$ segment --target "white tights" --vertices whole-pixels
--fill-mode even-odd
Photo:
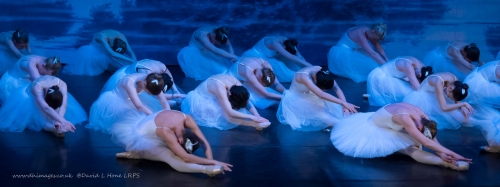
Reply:
[[[445,166],[445,161],[443,161],[440,157],[436,155],[422,150],[412,146],[411,146],[407,148],[399,151],[398,152],[409,156],[411,157],[418,162],[425,164],[434,165]]]
[[[180,172],[193,173],[207,173],[206,168],[206,166],[197,164],[189,163],[184,162],[184,161],[174,154],[171,150],[166,147],[158,147],[150,150],[138,152],[138,153],[142,159],[146,159],[148,160],[164,162],[168,164],[174,169]]]

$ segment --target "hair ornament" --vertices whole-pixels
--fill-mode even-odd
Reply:
[[[329,70],[328,70],[321,71],[325,74],[329,74],[331,72]]]
[[[116,52],[121,52],[122,50],[121,46],[120,48],[118,48],[117,47]]]
[[[221,39],[222,37],[222,41],[224,38],[228,38],[226,34],[222,34]]]
[[[432,135],[430,131],[427,127],[424,127],[424,136],[425,136],[430,139],[432,139]]]
[[[193,146],[197,145],[199,143],[197,142],[193,144],[190,139],[187,139],[185,144],[185,148],[188,153],[192,154],[193,150]]]
[[[57,57],[54,57],[54,59],[52,63],[55,64],[59,61],[58,60]]]
[[[462,95],[464,95],[466,91],[466,90],[462,88]]]
[[[266,76],[267,81],[268,81],[270,84],[271,80],[269,76]]]
[[[50,94],[54,92],[55,90],[51,88],[48,89],[48,94]]]
[[[20,31],[17,31],[17,36],[20,37]]]
[[[156,79],[154,80],[152,80],[151,83],[156,83],[154,84],[158,85],[158,80]]]

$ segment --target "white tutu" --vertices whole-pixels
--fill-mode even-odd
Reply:
[[[19,58],[13,53],[11,51],[7,46],[0,44],[0,75],[5,73],[16,63]]]
[[[333,144],[339,151],[348,156],[363,158],[371,158],[388,156],[389,155],[413,145],[419,145],[419,143],[415,141],[404,131],[398,131],[387,128],[380,127],[373,123],[373,117],[378,111],[377,112],[361,113],[352,115],[343,119],[332,128],[331,136],[330,138]]]
[[[379,67],[378,63],[374,61],[371,57],[367,56],[358,44],[349,38],[346,31],[343,36],[339,40],[336,45],[331,48],[327,55],[329,70],[335,74],[344,77],[351,79],[357,83],[366,81],[369,74],[375,68]]]
[[[112,131],[112,141],[119,145],[123,147],[128,151],[141,151],[150,150],[157,147],[167,147],[167,144],[160,138],[155,134],[156,129],[156,125],[154,119],[160,111],[148,116],[143,113],[134,113],[125,116],[113,126]]]
[[[89,45],[81,46],[76,52],[75,56],[72,60],[67,62],[67,65],[63,69],[63,73],[73,75],[81,75],[94,76],[102,73],[107,70],[114,71],[126,65],[132,64],[132,62],[127,61],[120,59],[112,57],[101,44],[96,42],[94,38]]]
[[[482,128],[482,132],[485,137],[485,138],[490,146],[500,146],[500,112],[496,109],[492,108],[489,106],[478,104],[473,104],[474,112],[472,118],[479,120],[483,120],[474,125],[480,126]]]
[[[97,100],[93,104],[90,110],[90,116],[89,123],[86,127],[96,130],[100,130],[104,133],[111,134],[111,129],[116,123],[120,121],[124,118],[128,116],[135,116],[139,115],[144,112],[139,111],[131,101],[127,98],[118,93],[115,90],[102,93]],[[144,105],[154,112],[162,110],[161,105],[157,104],[153,101],[150,101],[155,97],[150,97],[140,96],[145,93],[140,93],[139,97]]]
[[[42,130],[49,122],[51,126],[55,122],[49,118],[36,103],[35,99],[31,91],[31,86],[29,86],[24,89],[18,89],[10,95],[0,109],[0,119],[2,119],[2,123],[0,123],[0,130],[7,131],[20,132],[27,128],[37,131]],[[81,124],[87,121],[87,114],[78,102],[68,93],[66,112],[63,118],[75,125]]]
[[[204,80],[215,74],[221,74],[225,72],[231,65],[231,61],[224,57],[218,55],[204,48],[198,48],[190,45],[183,48],[178,54],[177,58],[180,66],[184,73],[185,73],[186,77],[193,78],[197,80]]]
[[[463,122],[460,117],[462,115],[460,110],[456,110],[449,112],[444,112],[442,111],[436,96],[435,92],[426,91],[423,87],[429,87],[426,79],[420,87],[418,91],[412,91],[405,97],[403,101],[410,104],[414,105],[418,107],[426,114],[427,114],[430,119],[437,122],[437,128],[441,130],[442,129],[456,129],[460,128],[460,127]],[[454,104],[454,102],[445,95],[444,96],[447,104]]]
[[[290,125],[293,130],[304,131],[316,131],[321,130],[337,122],[339,118],[342,118],[342,107],[335,103],[329,102],[319,98],[313,93],[303,94],[305,93],[297,93],[289,90],[284,92],[284,93],[277,112],[277,118],[281,123]]]
[[[10,75],[7,71],[2,77],[0,80],[0,104],[2,104],[7,98],[10,95],[14,92],[19,89],[24,90],[30,85],[32,81],[28,79],[24,78],[16,78]]]
[[[228,130],[236,127],[243,122],[243,119],[238,119],[230,117],[226,115],[219,103],[216,96],[212,94],[207,90],[207,85],[205,80],[193,91],[189,92],[187,96],[182,103],[181,108],[183,113],[191,115],[196,122],[199,126],[203,126],[215,128],[222,130]],[[247,113],[246,109],[241,109],[237,112]]]
[[[266,98],[259,94],[247,85],[244,83],[243,82],[243,86],[246,87],[250,94],[250,96],[249,101],[257,108],[261,109],[265,109],[278,103],[279,101],[271,99]],[[276,94],[281,95],[281,93],[271,88],[267,87],[265,87],[265,88],[267,92]]]
[[[367,81],[367,91],[369,95],[369,101],[370,105],[375,106],[384,106],[388,104],[402,102],[405,96],[413,90],[410,83],[404,80],[390,76],[380,68],[375,68],[369,75]]]
[[[492,82],[486,79],[483,74],[480,73],[476,67],[467,77],[463,82],[469,85],[469,93],[466,99],[467,102],[472,103],[488,105],[493,107],[500,108],[500,82]],[[495,76],[494,74],[489,76]]]
[[[461,81],[463,81],[467,75],[467,74],[459,70],[456,66],[452,61],[451,57],[445,53],[444,49],[444,45],[443,47],[438,47],[431,51],[427,53],[424,59],[423,63],[427,66],[432,66],[433,68],[434,73],[445,72],[449,72],[453,74]]]

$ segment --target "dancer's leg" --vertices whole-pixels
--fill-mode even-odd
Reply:
[[[211,175],[212,174],[218,174],[213,172],[221,167],[219,166],[208,166],[190,163],[185,162],[174,154],[172,151],[165,147],[157,147],[147,151],[142,151],[138,153],[141,158],[154,161],[159,161],[164,162],[170,165],[171,167],[180,172],[193,173],[203,173]]]
[[[447,162],[443,160],[438,156],[422,150],[412,146],[411,146],[407,148],[399,151],[401,153],[407,155],[411,157],[418,162],[425,164],[433,165],[437,165],[445,167],[448,167],[452,169],[461,171],[462,170],[467,170],[468,168],[468,163],[461,162],[457,162],[457,165],[450,163]]]

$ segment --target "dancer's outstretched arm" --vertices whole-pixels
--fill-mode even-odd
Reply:
[[[420,85],[419,81],[417,79],[415,71],[411,63],[405,61],[404,68],[403,66],[403,71],[406,75],[409,80],[410,83],[413,89],[414,90],[418,90],[418,89]],[[423,76],[425,75],[420,75]]]
[[[228,99],[227,93],[228,91],[224,88],[226,87],[217,87],[216,90],[216,95],[217,99],[223,110],[228,116],[239,119],[251,119],[252,121],[259,122],[264,122],[269,121],[259,116],[258,116],[246,114],[233,110],[230,103]]]
[[[298,56],[292,54],[287,51],[280,42],[276,39],[274,39],[272,45],[271,43],[272,48],[284,57],[291,60],[300,65],[304,67],[311,67],[312,65],[304,60],[304,59]]]
[[[10,39],[6,39],[5,43],[6,43],[11,52],[13,53],[19,58],[25,55],[21,53],[19,49],[16,48],[14,42],[13,43],[12,39],[8,38]]]
[[[112,57],[120,59],[134,63],[135,61],[135,60],[119,53],[115,52],[108,43],[105,36],[101,35],[100,35],[96,38],[102,46],[103,45],[106,50]],[[128,47],[127,49],[128,51],[129,46],[126,47]]]
[[[246,70],[245,69],[242,76],[246,78],[249,86],[251,86],[258,94],[270,99],[279,100],[281,99],[281,95],[273,93],[268,92],[265,88],[257,79],[257,78],[253,72],[254,71]],[[274,80],[277,81],[277,79]],[[266,75],[261,75],[264,76]]]
[[[191,116],[186,114],[186,119],[184,123],[186,127],[190,129],[203,143],[201,145],[204,150],[205,150],[205,154],[207,158],[208,159],[213,160],[213,155],[211,147],[209,143],[202,132],[199,128],[199,127]]]
[[[143,104],[138,96],[137,91],[134,84],[135,84],[135,82],[129,79],[122,79],[121,83],[120,81],[120,86],[121,86],[126,90],[127,94],[131,101],[137,109],[138,110],[143,112],[147,115],[151,115],[153,112],[147,107]]]
[[[235,60],[235,61],[239,59],[239,57],[226,51],[222,49],[218,48],[211,43],[207,35],[200,35],[198,39],[202,45],[203,46],[208,50],[220,56]]]

